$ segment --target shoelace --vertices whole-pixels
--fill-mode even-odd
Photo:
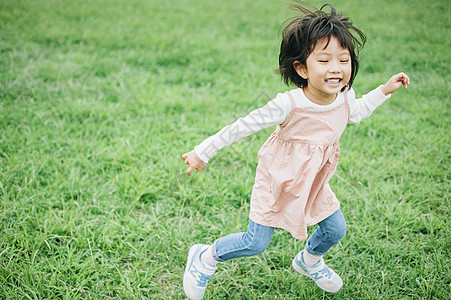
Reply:
[[[331,270],[326,266],[320,271],[320,272],[324,274],[324,276],[330,279],[332,278],[333,274]]]
[[[209,279],[213,277],[215,275],[210,275],[204,274],[199,272],[198,280],[197,283],[199,287],[206,287],[207,284]]]

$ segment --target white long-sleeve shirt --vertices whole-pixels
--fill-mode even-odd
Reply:
[[[250,135],[268,127],[283,123],[290,113],[292,109],[291,102],[288,95],[284,93],[279,93],[274,99],[270,101],[264,106],[253,111],[243,118],[239,118],[233,123],[225,127],[214,135],[209,137],[196,147],[194,149],[199,158],[206,163],[221,149]],[[362,120],[370,116],[374,110],[392,95],[385,96],[379,87],[358,99],[355,98],[355,93],[353,89],[348,90],[348,100],[350,112],[349,123],[357,124]],[[334,101],[328,105],[321,105],[311,102],[305,95],[301,87],[290,91],[295,100],[295,106],[301,108],[310,109],[316,111],[324,111],[332,109],[344,102],[344,97],[343,93],[339,93]]]

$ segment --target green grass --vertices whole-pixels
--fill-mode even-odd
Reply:
[[[156,1],[140,0],[124,1],[2,0],[0,8],[0,299],[183,299],[182,278],[187,251],[192,243],[212,243],[217,237],[246,229],[251,191],[259,148],[273,129],[267,129],[218,153],[204,172],[187,177],[181,155],[224,126],[287,89],[272,71],[278,66],[279,24],[292,15],[283,1]],[[290,269],[291,258],[304,246],[286,232],[277,230],[267,251],[260,256],[223,263],[207,290],[206,299],[447,299],[451,291],[449,202],[450,138],[450,110],[449,81],[451,6],[448,1],[342,1],[330,1],[352,19],[368,36],[368,42],[361,56],[361,69],[353,88],[361,95],[383,83],[393,74],[402,71],[410,75],[412,84],[407,91],[399,91],[369,119],[356,126],[349,126],[341,141],[342,152],[339,168],[331,184],[341,202],[348,225],[347,236],[327,254],[326,261],[344,278],[344,288],[336,295],[326,294]]]

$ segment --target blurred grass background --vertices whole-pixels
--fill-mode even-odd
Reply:
[[[187,177],[181,155],[238,117],[263,105],[278,93],[288,89],[272,71],[278,67],[281,23],[295,13],[287,9],[287,1],[158,1],[134,0],[128,1],[2,0],[0,9],[0,299],[182,299],[182,279],[187,251],[193,243],[212,243],[217,237],[246,229],[250,194],[254,178],[258,149],[274,128],[264,130],[218,153],[204,172]],[[287,232],[277,230],[268,250],[260,256],[223,263],[207,288],[206,299],[446,299],[451,291],[449,203],[450,125],[449,67],[450,55],[450,1],[340,1],[331,2],[367,34],[368,42],[361,56],[361,69],[354,85],[357,94],[361,95],[382,84],[393,74],[402,71],[409,75],[412,83],[407,91],[400,90],[369,119],[356,126],[350,125],[341,140],[341,163],[331,184],[341,202],[348,225],[348,235],[327,255],[326,260],[343,278],[345,286],[337,295],[326,294],[290,269],[291,258],[304,246]],[[317,7],[324,3],[311,1]]]

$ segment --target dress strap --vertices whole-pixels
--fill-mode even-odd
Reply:
[[[292,110],[296,107],[295,104],[294,98],[292,94],[288,91],[286,91],[286,94],[289,96],[291,104],[291,108]]]
[[[349,106],[348,97],[347,89],[345,89],[343,93],[345,106],[346,108],[347,118],[349,123],[350,114],[350,110]]]

